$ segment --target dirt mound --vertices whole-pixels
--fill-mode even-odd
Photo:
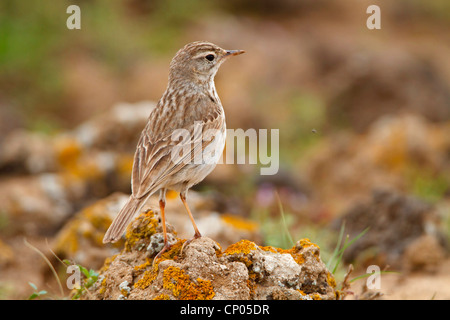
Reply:
[[[335,228],[339,228],[345,220],[345,229],[352,239],[368,227],[368,232],[347,249],[344,254],[344,260],[349,263],[359,260],[368,264],[376,264],[380,266],[389,266],[407,271],[414,270],[424,270],[433,271],[443,262],[445,255],[445,237],[440,233],[439,218],[432,206],[412,196],[406,196],[396,192],[384,190],[376,190],[369,201],[362,202],[353,206],[339,219],[335,221]]]
[[[130,300],[153,299],[201,299],[205,300],[238,299],[336,299],[335,280],[321,260],[319,247],[306,239],[299,240],[293,248],[287,250],[271,247],[261,247],[248,240],[242,240],[229,246],[225,251],[212,239],[204,237],[193,241],[182,249],[185,240],[178,238],[172,226],[168,226],[172,246],[170,250],[163,254],[161,260],[153,261],[154,257],[161,248],[161,225],[154,211],[150,210],[139,215],[127,230],[125,247],[120,253],[107,259],[99,274],[97,282],[87,291],[82,294],[81,299],[126,299]]]

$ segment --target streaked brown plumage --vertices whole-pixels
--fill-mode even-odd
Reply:
[[[121,236],[133,217],[142,207],[150,196],[160,189],[160,205],[165,243],[164,249],[160,253],[164,252],[168,247],[165,225],[165,194],[167,189],[178,191],[194,226],[195,232],[194,239],[201,236],[196,226],[186,201],[187,189],[200,182],[213,170],[223,150],[225,142],[226,127],[224,111],[214,85],[214,77],[221,64],[230,56],[241,54],[243,50],[225,50],[209,42],[198,41],[188,44],[177,52],[170,64],[168,87],[155,108],[151,112],[146,126],[142,131],[136,150],[132,172],[132,194],[128,201],[111,224],[103,239],[104,243],[117,241]],[[179,148],[184,146],[189,148],[187,153],[180,153]],[[183,135],[187,135],[189,140],[182,140]],[[197,161],[204,158],[210,161]],[[176,156],[181,154],[185,157]]]

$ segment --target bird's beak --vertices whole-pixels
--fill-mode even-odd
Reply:
[[[245,51],[243,50],[226,50],[226,55],[225,53],[224,57],[234,56],[239,55],[245,53]]]

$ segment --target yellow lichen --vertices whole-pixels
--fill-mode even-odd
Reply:
[[[314,300],[322,300],[322,296],[321,295],[316,293],[317,294],[310,294],[309,296]]]
[[[104,264],[100,270],[99,273],[102,274],[106,272],[109,268],[111,264],[116,258],[119,254],[115,254],[115,255],[106,258]]]
[[[14,260],[14,252],[12,248],[8,245],[2,241],[0,239],[0,265],[8,263]]]
[[[251,251],[258,249],[255,243],[248,240],[243,239],[236,243],[231,245],[225,250],[223,254],[228,255],[238,254],[243,253],[244,255],[248,255]]]
[[[330,287],[335,288],[337,284],[336,285],[336,281],[333,275],[329,272],[327,274],[327,282]]]
[[[310,239],[306,238],[299,240],[300,244],[301,247],[306,248],[310,246],[313,246],[319,249],[320,249],[319,246],[310,241]]]
[[[151,235],[156,234],[156,228],[158,225],[158,221],[154,214],[152,210],[148,210],[148,211],[141,213],[135,220],[127,229],[126,234],[126,240],[125,247],[127,251],[131,251],[135,246],[138,241],[144,239],[150,239]]]
[[[72,138],[65,137],[63,138],[59,138],[55,140],[55,148],[56,150],[58,163],[65,168],[70,168],[73,166],[75,166],[82,152],[81,146],[79,144],[76,140]]]
[[[111,199],[104,199],[84,209],[74,217],[72,221],[65,226],[63,228],[58,236],[54,247],[56,252],[68,257],[73,257],[81,250],[80,243],[87,242],[83,240],[89,240],[89,245],[93,245],[99,247],[104,248],[104,245],[102,241],[105,232],[111,223],[112,219],[107,213],[106,205]],[[120,241],[107,245],[116,248],[122,247],[124,242],[121,239]]]
[[[145,263],[144,261],[144,263],[140,265],[134,266],[134,270],[138,272],[139,272],[146,269],[146,268],[152,264],[152,260],[151,260],[147,258]]]
[[[161,261],[170,259],[171,260],[177,260],[178,256],[179,255],[184,242],[186,241],[185,239],[181,239],[177,238],[177,242],[171,246],[169,250],[161,255],[161,259],[157,262],[159,263]]]
[[[136,288],[145,289],[152,284],[152,282],[156,279],[157,275],[157,274],[156,270],[152,270],[154,269],[145,271],[143,275],[140,280],[135,283],[134,286]]]
[[[172,266],[170,266],[164,270],[163,275],[163,288],[167,289],[172,291],[173,295],[177,298],[181,300],[211,300],[215,295],[211,281],[197,278],[195,282],[190,280],[190,276],[186,274],[185,270]]]
[[[118,173],[125,177],[126,176],[127,177],[131,176],[132,169],[133,165],[134,157],[133,155],[125,154],[127,155],[123,155],[118,159],[117,164],[117,169]]]
[[[170,300],[170,297],[168,295],[164,294],[161,294],[157,296],[152,300]]]
[[[254,231],[258,228],[258,224],[254,222],[248,221],[234,215],[228,214],[223,214],[221,217],[222,221],[223,221],[228,224],[229,224],[235,228],[238,229],[250,231]]]
[[[222,250],[222,248],[218,242],[215,242],[217,246],[215,249],[215,253],[217,257],[221,257],[223,253]]]
[[[278,251],[276,250],[278,249],[271,246],[260,246],[260,248],[264,251],[268,251],[273,253],[277,253]]]
[[[82,146],[76,139],[68,137],[64,137],[56,139],[54,147],[58,163],[62,170],[63,177],[69,182],[74,179],[78,179],[85,180],[85,179],[94,180],[99,179],[103,177],[103,172],[101,167],[99,167],[97,159],[83,152]]]
[[[101,285],[99,291],[100,294],[104,294],[106,291],[106,277],[102,280]]]

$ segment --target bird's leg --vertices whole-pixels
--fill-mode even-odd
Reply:
[[[181,192],[180,194],[180,198],[184,205],[188,213],[190,219],[194,228],[195,232],[194,237],[184,242],[180,252],[180,256],[182,254],[184,247],[190,243],[193,240],[201,237],[201,235],[196,225],[193,217],[186,200],[186,192]]]
[[[165,202],[166,204],[165,197],[166,191],[165,189],[161,189],[159,203],[161,216],[162,222],[163,232],[164,242],[164,246],[160,252],[156,255],[153,261],[153,266],[160,257],[164,252],[165,252],[171,247],[168,243],[166,226],[165,219]]]

